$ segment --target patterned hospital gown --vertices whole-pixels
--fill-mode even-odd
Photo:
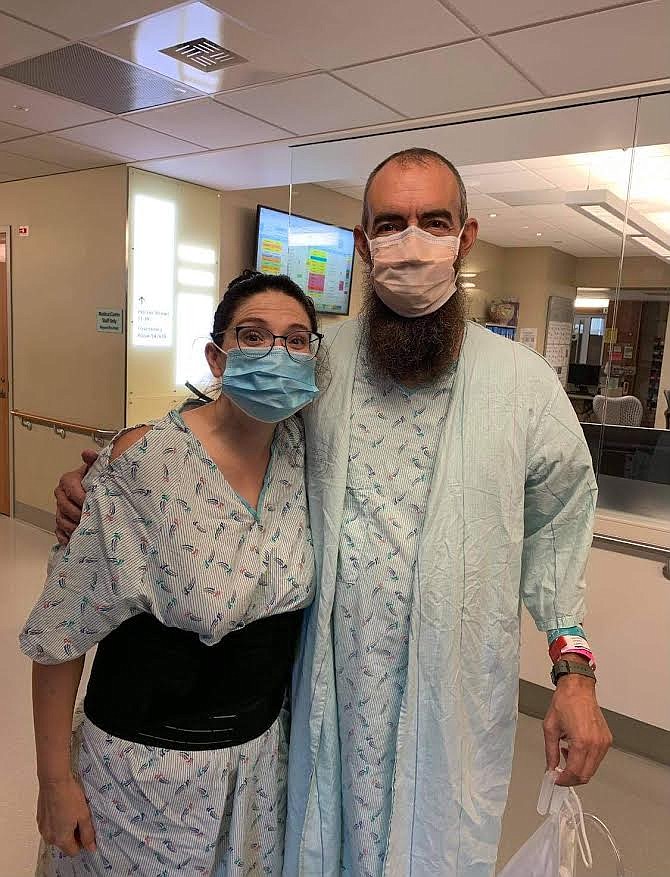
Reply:
[[[304,486],[304,440],[301,422],[293,419],[277,426],[270,465],[256,511],[235,493],[177,412],[171,412],[125,453],[110,462],[111,446],[105,450],[87,479],[87,496],[80,524],[66,549],[56,548],[45,587],[20,636],[22,650],[35,661],[47,664],[68,661],[81,655],[126,620],[140,612],[150,612],[166,625],[196,632],[204,643],[215,644],[231,631],[267,616],[299,609],[312,600],[314,565]],[[266,733],[243,746],[205,751],[180,751],[146,746],[110,736],[85,718],[74,734],[73,757],[93,815],[98,850],[69,859],[50,847],[43,852],[38,873],[48,877],[213,875],[281,875],[287,767],[287,716],[285,710]]]
[[[345,505],[339,550],[334,616],[335,655],[338,714],[342,756],[343,818],[342,872],[353,877],[381,877],[386,852],[392,796],[391,780],[395,762],[396,737],[408,663],[409,625],[418,548],[440,432],[446,417],[454,374],[453,369],[434,385],[410,391],[390,381],[384,383],[371,373],[362,351],[357,364],[353,392],[350,451]]]

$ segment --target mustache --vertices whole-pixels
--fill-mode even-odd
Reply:
[[[365,267],[363,279],[363,302],[360,316],[364,342],[370,366],[381,375],[402,383],[429,383],[439,378],[458,357],[467,314],[467,296],[459,284],[455,294],[436,312],[415,318],[408,318],[398,315],[382,302],[375,292],[369,266]]]

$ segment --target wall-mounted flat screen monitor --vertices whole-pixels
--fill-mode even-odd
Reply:
[[[286,274],[293,280],[314,300],[317,311],[322,314],[345,315],[349,314],[354,250],[354,239],[352,230],[259,205],[257,211],[256,270],[270,274]]]

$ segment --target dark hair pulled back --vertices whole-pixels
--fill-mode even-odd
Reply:
[[[247,269],[229,283],[227,289],[216,310],[211,338],[215,341],[228,329],[233,321],[237,308],[241,303],[257,294],[269,291],[277,291],[294,299],[303,306],[309,318],[311,331],[315,333],[319,330],[316,310],[313,300],[303,292],[301,288],[286,275],[275,275],[265,274]]]

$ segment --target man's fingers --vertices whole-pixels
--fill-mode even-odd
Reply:
[[[610,747],[612,742],[612,738],[608,728],[605,728],[594,741],[589,744],[585,765],[583,769],[584,773],[583,781],[587,782],[594,776]]]
[[[93,465],[99,456],[98,452],[93,449],[83,449],[81,456],[83,461],[86,467],[86,472]]]
[[[560,751],[559,747],[560,741],[560,732],[558,726],[555,725],[551,719],[547,718],[543,725],[545,747],[546,769],[553,770],[557,767],[560,761]]]
[[[78,820],[78,829],[80,844],[86,849],[91,852],[95,852],[96,848],[95,839],[95,833],[90,815],[90,813]]]
[[[81,516],[81,510],[70,498],[63,488],[60,485],[55,489],[54,494],[57,504],[57,526],[66,533],[70,535],[74,530]]]
[[[82,486],[82,480],[86,473],[87,469],[84,463],[75,472],[67,474],[61,477],[59,484],[69,499],[80,508],[84,502],[86,493]]]
[[[588,753],[587,747],[582,743],[578,741],[571,741],[568,753],[567,761],[556,782],[558,786],[570,786],[583,784],[591,778],[586,776],[585,771]]]
[[[80,845],[72,832],[67,838],[63,837],[56,840],[54,845],[66,855],[72,857],[77,855],[81,849]]]

